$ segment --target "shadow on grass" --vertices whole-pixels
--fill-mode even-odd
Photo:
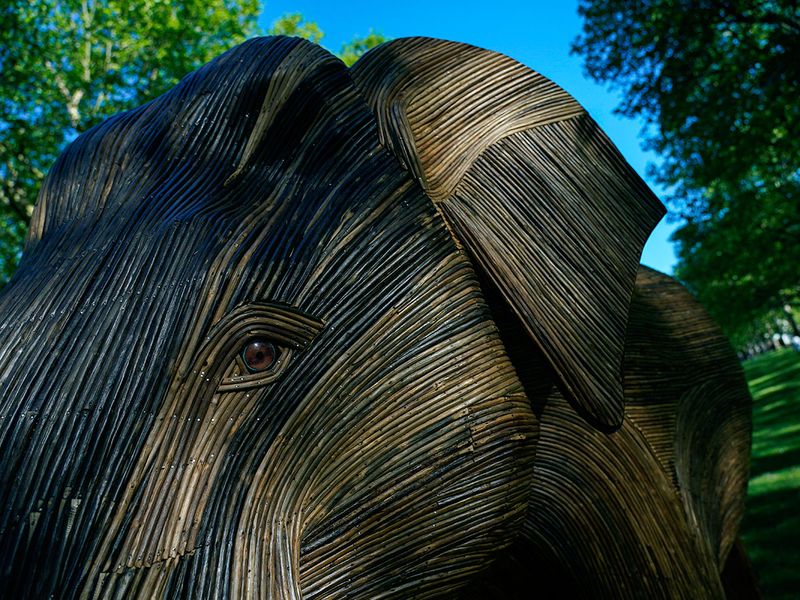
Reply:
[[[797,539],[800,534],[800,514],[797,509],[800,504],[800,487],[789,490],[769,492],[749,497],[747,510],[743,525],[745,547],[757,573],[759,583],[765,598],[797,598],[797,593],[800,588],[800,574],[798,570],[800,563],[800,546]]]
[[[789,467],[800,465],[800,447],[795,447],[790,450],[786,450],[766,455],[756,456],[751,457],[751,478],[761,474],[782,470]],[[798,508],[800,511],[800,504]]]
[[[760,586],[765,598],[798,598],[800,594],[800,353],[786,350],[760,356],[743,364],[754,400],[753,413],[753,453],[751,463],[751,477],[742,534],[746,549],[758,576]]]

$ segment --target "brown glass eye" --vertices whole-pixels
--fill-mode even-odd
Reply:
[[[273,344],[269,342],[261,340],[254,340],[247,344],[242,351],[242,359],[245,365],[250,372],[261,372],[266,370],[273,366],[277,358],[277,350]]]

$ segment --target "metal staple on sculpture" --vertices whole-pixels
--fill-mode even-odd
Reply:
[[[152,102],[109,119],[73,141],[54,165],[39,195],[21,268],[0,296],[0,585],[3,597],[114,598],[524,598],[547,585],[591,597],[722,597],[730,591],[726,569],[745,569],[746,561],[736,540],[748,475],[750,399],[735,355],[699,305],[670,278],[637,265],[642,246],[664,210],[584,110],[558,86],[507,57],[459,43],[409,37],[371,50],[349,70],[331,54],[303,40],[278,37],[252,40],[222,55]],[[247,359],[246,348],[270,348],[256,369]]]

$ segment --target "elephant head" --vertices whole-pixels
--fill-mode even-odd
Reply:
[[[551,82],[502,56],[452,43],[413,39],[388,44],[368,54],[351,70],[316,45],[290,38],[261,38],[238,46],[182,80],[173,90],[138,109],[115,116],[74,140],[55,163],[39,195],[21,268],[0,296],[0,585],[6,595],[50,597],[359,598],[451,596],[480,588],[479,572],[522,535],[537,556],[550,561],[543,525],[530,521],[540,466],[564,449],[536,445],[553,406],[603,441],[631,428],[625,412],[625,338],[641,246],[664,210],[580,106]],[[729,547],[731,526],[709,517],[708,529]]]

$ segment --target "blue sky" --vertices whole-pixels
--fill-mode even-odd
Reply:
[[[656,155],[642,151],[639,137],[640,123],[614,115],[613,110],[618,102],[618,96],[583,76],[582,59],[569,53],[570,43],[580,31],[581,24],[575,0],[536,1],[510,0],[447,2],[408,0],[393,2],[354,0],[339,2],[316,0],[277,0],[265,2],[262,8],[261,24],[266,28],[281,15],[290,12],[301,12],[305,18],[316,22],[325,34],[321,44],[334,51],[357,35],[365,36],[371,28],[391,38],[419,35],[460,41],[504,53],[550,78],[571,94],[584,106],[610,137],[633,167],[661,197],[662,192],[645,174],[646,165],[656,160]],[[668,239],[675,226],[664,219],[657,227],[644,249],[642,263],[671,274],[676,260],[673,247]]]

